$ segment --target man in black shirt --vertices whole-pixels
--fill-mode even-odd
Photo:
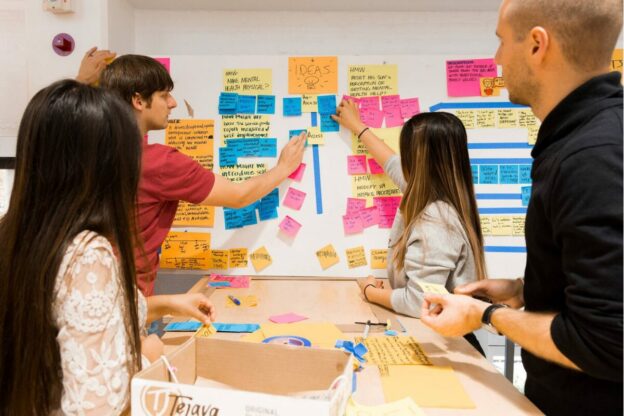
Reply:
[[[510,280],[492,279],[466,285],[455,290],[456,295],[428,296],[423,306],[422,322],[444,335],[457,336],[478,329],[484,321],[523,347],[522,356],[527,373],[525,394],[547,415],[622,415],[622,311],[623,249],[622,86],[619,72],[609,73],[611,55],[622,26],[622,0],[504,0],[500,8],[497,35],[501,41],[495,59],[501,66],[511,101],[530,106],[542,123],[533,152],[532,191],[526,219],[527,262],[524,279]],[[492,299],[494,306],[465,295],[480,295]]]

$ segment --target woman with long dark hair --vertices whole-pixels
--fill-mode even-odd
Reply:
[[[69,414],[120,414],[128,407],[129,382],[133,374],[141,368],[141,341],[146,319],[156,319],[167,313],[193,316],[208,324],[213,317],[213,307],[203,295],[156,296],[146,300],[137,291],[134,262],[134,249],[142,246],[136,237],[135,206],[141,159],[141,138],[133,115],[126,104],[112,94],[67,79],[53,84],[37,93],[26,107],[18,132],[15,180],[7,214],[0,220],[0,375],[0,415],[45,415],[58,412]]]

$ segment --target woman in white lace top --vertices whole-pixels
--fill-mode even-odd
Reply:
[[[146,300],[137,290],[134,269],[134,250],[141,247],[135,236],[135,203],[140,170],[141,137],[128,106],[110,93],[67,80],[55,83],[37,93],[28,105],[21,122],[18,135],[15,181],[8,211],[0,221],[0,340],[0,415],[25,415],[69,414],[74,415],[115,415],[128,411],[130,379],[141,367],[142,338],[146,322],[157,319],[166,314],[192,316],[207,324],[214,318],[214,309],[204,295],[155,296]],[[152,356],[159,356],[152,339]]]

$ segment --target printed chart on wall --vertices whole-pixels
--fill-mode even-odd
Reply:
[[[399,134],[404,123],[420,111],[444,111],[456,114],[466,126],[473,179],[485,239],[487,268],[492,277],[521,276],[525,266],[524,220],[531,189],[531,151],[540,125],[529,108],[509,103],[502,75],[490,56],[428,56],[170,56],[168,62],[176,86],[173,93],[179,104],[166,131],[150,133],[150,142],[168,143],[231,181],[242,181],[273,169],[288,138],[306,130],[308,137],[303,163],[289,178],[262,198],[243,208],[202,207],[181,204],[173,231],[162,250],[161,267],[198,269],[224,275],[363,277],[371,274],[385,277],[387,241],[402,194],[355,136],[337,125],[330,116],[345,95],[357,101],[363,121],[394,150],[399,152]]]

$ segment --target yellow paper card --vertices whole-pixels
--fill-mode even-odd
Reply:
[[[226,146],[226,139],[247,138],[268,138],[270,134],[270,116],[264,115],[239,114],[237,115],[223,115],[221,125],[221,144]]]
[[[336,56],[327,56],[323,57],[288,57],[288,94],[312,94],[337,93],[338,74],[337,72],[338,60]]]
[[[498,128],[518,128],[518,111],[514,109],[497,109]]]
[[[402,193],[396,185],[387,175],[383,174],[374,175],[368,174],[363,175],[351,175],[352,189],[352,196],[356,198],[367,198],[367,206],[372,206],[372,198],[376,196],[400,196]]]
[[[248,252],[247,248],[234,248],[229,250],[229,268],[242,268],[247,267],[248,263]]]
[[[492,224],[492,235],[497,236],[513,236],[513,224],[511,216],[491,216]]]
[[[352,248],[346,250],[347,259],[349,268],[354,268],[363,266],[367,265],[366,257],[363,245],[358,247]]]
[[[414,337],[408,336],[398,336],[394,337],[380,336],[371,336],[364,340],[360,337],[355,338],[356,343],[363,342],[369,351],[365,357],[367,361],[378,366],[391,365],[431,365],[430,361]]]
[[[398,94],[398,66],[385,64],[383,65],[350,65],[348,68],[348,87],[349,95],[354,97],[377,96],[391,95]]]
[[[250,259],[254,268],[257,273],[263,270],[267,267],[272,264],[272,259],[266,248],[265,249],[264,245],[250,254]]]
[[[323,132],[321,132],[320,127],[311,127],[307,129],[307,142],[310,146],[315,144],[319,145],[323,145],[325,144],[325,140]]]
[[[338,263],[339,259],[337,253],[334,248],[332,244],[329,244],[324,247],[320,249],[316,252],[316,255],[322,268],[324,270]]]
[[[257,296],[253,295],[248,295],[244,296],[236,296],[234,297],[240,301],[240,305],[236,305],[233,300],[228,297],[225,298],[225,305],[227,308],[242,307],[248,308],[252,307],[256,307],[258,304]]]
[[[496,112],[493,110],[476,110],[476,128],[495,128],[496,124]]]
[[[259,69],[225,69],[223,72],[223,81],[224,91],[229,92],[235,92],[240,94],[255,95],[272,94],[272,69],[268,68],[263,68]]]
[[[176,268],[177,269],[208,269],[210,265],[210,245],[211,233],[177,232],[173,231],[168,234],[163,243],[160,259],[160,267],[168,269]]]
[[[209,268],[216,269],[228,269],[229,257],[229,250],[211,250],[210,255],[211,264]]]
[[[224,177],[233,182],[241,182],[246,180],[252,177],[264,174],[267,170],[265,163],[242,163],[231,166],[221,167],[220,174]]]
[[[261,328],[266,338],[275,336],[286,335],[297,336],[308,339],[314,346],[333,349],[337,340],[342,339],[346,339],[344,334],[332,323],[302,323],[298,322],[286,324],[270,323],[262,324]]]
[[[371,249],[371,269],[387,269],[387,255],[388,249]]]
[[[494,81],[494,77],[480,77],[480,90],[481,96],[500,96],[500,88],[496,88]]]
[[[396,153],[399,154],[399,143],[401,127],[393,127],[391,128],[381,128],[377,129],[373,128],[370,130],[380,139],[387,145]],[[355,134],[352,134],[352,150],[353,154],[365,154],[371,157],[365,146],[361,141]]]
[[[476,111],[474,110],[456,110],[455,115],[461,120],[464,125],[465,129],[474,129],[476,126]]]
[[[386,401],[396,401],[410,396],[420,407],[452,408],[469,409],[475,408],[474,403],[468,395],[451,367],[402,365],[391,365],[384,369],[380,368],[381,380]]]
[[[303,94],[302,97],[302,113],[306,113],[317,112],[318,110],[317,95]]]
[[[519,127],[524,127],[537,126],[541,123],[529,108],[524,110],[518,110],[518,123]]]
[[[214,334],[217,333],[216,329],[213,325],[209,325],[209,326],[204,325],[195,333],[195,337],[200,338],[204,338],[209,337]]]
[[[618,71],[622,73],[623,67],[623,49],[619,48],[621,49],[616,49],[613,51],[611,63],[611,71]]]
[[[449,294],[449,293],[445,286],[441,284],[437,284],[433,283],[418,281],[415,280],[415,282],[425,293],[438,294],[444,295],[445,294]]]
[[[532,145],[536,143],[538,135],[539,130],[539,126],[531,126],[527,128],[528,134],[528,143]]]
[[[375,406],[367,406],[356,403],[351,396],[347,405],[345,416],[422,416],[426,416],[423,412],[413,400],[409,397],[393,402]]]

